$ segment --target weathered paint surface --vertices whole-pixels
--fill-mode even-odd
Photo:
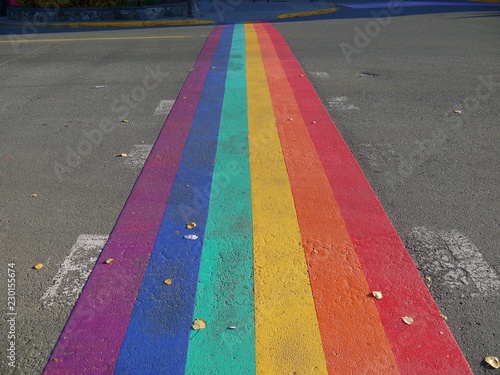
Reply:
[[[147,264],[153,248],[169,196],[179,165],[185,143],[189,134],[202,91],[222,30],[218,27],[209,37],[193,70],[188,77],[179,95],[179,99],[170,114],[158,137],[151,153],[143,169],[95,266],[44,370],[44,374],[109,374],[113,373]],[[107,258],[116,259],[110,266],[105,263]]]
[[[351,373],[367,373],[375,368],[387,374],[398,373],[395,360],[375,305],[375,299],[370,296],[370,291],[333,193],[307,129],[298,105],[269,35],[263,31],[264,25],[258,25],[261,47],[266,53],[265,65],[279,133],[292,189],[302,239],[307,258],[314,299],[322,303],[316,303],[317,316],[321,329],[324,349],[330,373],[346,374]],[[351,362],[341,359],[351,356]],[[332,276],[338,281],[333,283]]]
[[[248,158],[248,133],[246,81],[245,72],[245,49],[243,25],[236,25],[229,60],[213,181],[210,200],[209,215],[205,232],[204,245],[201,262],[194,317],[205,320],[209,326],[201,332],[192,331],[187,359],[186,374],[206,374],[213,373],[230,375],[255,373],[255,337],[254,322],[252,212],[250,194],[250,168]]]
[[[45,374],[295,374],[471,374],[468,365],[412,261],[363,174],[281,34],[269,23],[217,26],[211,34],[170,113],[118,221],[46,366]],[[208,326],[200,331],[190,328],[195,319],[203,319]],[[370,293],[380,289],[384,297],[377,301]],[[407,326],[401,317],[412,316],[414,323]],[[110,266],[103,262],[109,257],[116,259]],[[196,223],[195,229],[185,227],[190,220]],[[186,239],[185,235],[197,235],[195,240]]]
[[[254,250],[255,296],[256,361],[258,374],[295,373],[312,373],[323,374],[327,373],[306,263],[289,180],[278,134],[262,54],[257,34],[253,25],[245,24],[248,63],[247,76],[249,115],[249,135],[251,176]],[[293,281],[282,278],[293,269]]]

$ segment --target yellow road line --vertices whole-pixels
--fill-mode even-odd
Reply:
[[[0,43],[26,43],[49,42],[62,42],[85,41],[98,41],[105,40],[103,41],[116,40],[134,40],[157,39],[175,39],[186,38],[186,36],[147,36],[143,37],[114,37],[92,38],[66,38],[44,39],[35,39],[31,40],[27,39],[11,40],[0,40]]]
[[[291,374],[328,374],[316,314],[292,193],[281,147],[257,35],[253,25],[245,24],[247,52],[247,79],[250,163],[252,203],[254,253],[254,273],[256,353],[256,371],[258,375]]]
[[[332,13],[338,10],[337,9],[337,8],[332,7],[327,9],[314,11],[300,12],[294,13],[282,14],[277,16],[278,19],[282,19],[300,17],[310,16],[317,15]]]
[[[191,25],[206,25],[215,24],[215,22],[211,20],[153,20],[151,21],[126,21],[96,22],[63,23],[56,23],[50,24],[47,26],[56,27],[100,27],[131,27],[154,26],[168,26]]]
[[[103,27],[101,28],[110,27],[128,27],[171,26],[194,25],[212,25],[216,23],[212,20],[189,20],[159,20],[137,21],[125,21],[93,22],[77,22],[55,23],[51,23],[44,25],[40,25],[37,27],[46,28],[54,27],[53,28],[86,28]],[[19,22],[15,23],[9,22],[0,22],[0,25],[12,27],[23,27],[28,23]]]

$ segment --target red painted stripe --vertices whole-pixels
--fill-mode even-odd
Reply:
[[[328,114],[283,37],[270,23],[264,25],[270,36],[279,56],[309,132],[328,178],[371,290],[383,290],[384,298],[377,302],[377,307],[399,367],[402,374],[451,375],[472,373],[461,351],[444,321],[441,317],[438,309],[405,248],[360,168]],[[412,316],[415,322],[411,325],[404,324],[401,319],[404,316]]]
[[[278,130],[289,177],[305,253],[326,362],[329,374],[399,374],[394,356],[379,317],[374,298],[369,295],[370,291],[328,180],[303,120],[289,83],[284,72],[271,40],[261,23],[255,26],[259,39]],[[287,279],[291,282],[297,279],[293,275]]]
[[[114,369],[142,279],[151,254],[170,193],[180,162],[184,147],[210,66],[223,29],[219,27],[211,34],[202,50],[193,70],[189,75],[166,121],[122,211],[106,245],[94,268],[45,368],[44,374],[112,374]],[[104,263],[109,257],[116,260],[110,265]]]

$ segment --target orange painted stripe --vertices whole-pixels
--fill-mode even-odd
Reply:
[[[399,369],[402,374],[448,375],[464,375],[472,372],[430,294],[399,237],[360,168],[331,119],[282,35],[270,24],[264,24],[279,57],[300,109],[310,136],[319,156],[353,243],[367,281],[372,289],[384,291],[384,298],[376,304]],[[415,321],[412,325],[405,325],[400,318],[407,315],[413,317]],[[362,373],[357,370],[354,374]]]
[[[280,139],[289,176],[301,233],[306,255],[317,315],[322,336],[322,341],[329,373],[348,374],[398,374],[397,365],[373,298],[369,296],[370,291],[352,243],[321,162],[313,145],[289,83],[273,44],[263,24],[256,24],[255,28],[259,38]]]
[[[314,302],[291,189],[277,129],[261,51],[257,35],[252,24],[245,24],[246,52],[246,71],[248,114],[248,131],[252,212],[254,276],[255,324],[256,350],[256,375],[301,374],[327,375],[328,373],[322,347],[321,335],[316,317]]]

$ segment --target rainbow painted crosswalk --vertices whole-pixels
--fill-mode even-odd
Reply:
[[[46,365],[44,374],[197,374],[201,375],[294,374],[471,374],[469,367],[413,263],[359,167],[282,36],[270,23],[219,25],[213,30],[185,83],[101,255]],[[208,325],[202,330],[191,329],[194,319],[202,319]],[[382,291],[383,299],[374,298],[371,291]],[[402,317],[412,317],[413,324],[404,323]],[[197,225],[188,229],[189,221]]]

